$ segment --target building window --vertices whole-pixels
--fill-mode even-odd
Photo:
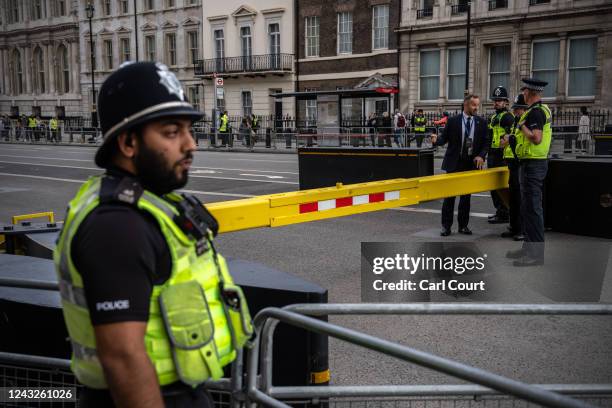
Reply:
[[[104,40],[104,66],[105,70],[109,71],[113,69],[113,47],[112,40]]]
[[[13,78],[12,82],[12,86],[13,94],[19,94],[23,93],[23,67],[22,63],[21,54],[19,50],[15,49],[13,52],[12,59],[13,73],[12,78]]]
[[[66,14],[66,0],[54,0],[53,5],[53,15],[56,17],[65,16]]]
[[[224,72],[224,29],[215,29],[213,35],[214,33],[214,39],[215,61],[215,70],[218,72]]]
[[[494,46],[490,48],[489,55],[489,96],[493,94],[494,89],[498,86],[502,86],[507,89],[511,89],[510,84],[511,47],[511,45],[506,45]]]
[[[439,96],[440,54],[440,50],[432,50],[428,51],[420,51],[420,58],[419,83],[420,90],[419,95],[419,100],[424,101],[437,100]]]
[[[111,14],[111,0],[103,0],[102,3],[102,8],[104,16],[110,16]]]
[[[20,0],[8,0],[8,16],[7,20],[9,24],[17,23],[21,21],[20,4]]]
[[[199,58],[199,48],[198,31],[192,31],[187,33],[187,37],[188,41],[187,47],[189,51],[188,56],[189,59],[188,64],[194,64]]]
[[[338,36],[338,48],[337,50],[338,54],[352,54],[352,33],[353,29],[352,24],[352,13],[348,12],[342,12],[338,14]]]
[[[250,70],[251,68],[252,45],[251,26],[244,26],[240,28],[241,48],[242,62],[242,66],[243,70]]]
[[[269,50],[270,54],[270,69],[280,69],[280,27],[279,23],[272,23],[268,25]]]
[[[167,65],[172,66],[176,66],[177,62],[176,53],[176,33],[168,33],[165,37],[166,56],[165,57]]]
[[[305,53],[306,57],[315,57],[319,56],[319,17],[317,16],[305,17]]]
[[[194,86],[188,87],[188,95],[189,101],[193,106],[195,109],[200,110],[200,101],[199,90],[199,86],[195,85],[197,86]]]
[[[466,48],[451,48],[448,52],[447,78],[448,82],[448,100],[462,100],[464,95],[465,79],[465,70]]]
[[[165,0],[165,7],[167,8],[171,8],[175,7],[175,0]]]
[[[120,0],[119,3],[119,10],[120,14],[128,14],[129,10],[129,0]]]
[[[144,6],[144,10],[147,11],[153,10],[155,6],[155,1],[153,0],[143,0]]]
[[[45,70],[44,55],[40,47],[37,47],[34,51],[34,59],[33,57],[34,66],[33,70],[34,74],[34,82],[35,92],[39,94],[45,93]]]
[[[251,91],[242,91],[242,107],[243,117],[247,117],[251,115],[252,113],[252,96]]]
[[[41,19],[46,17],[46,0],[31,0],[31,16],[32,20],[36,20]]]
[[[597,48],[597,38],[593,37],[591,38],[580,38],[570,39],[569,44],[568,83],[568,96],[573,97],[595,97],[596,89]]]
[[[121,38],[120,42],[121,62],[129,61],[131,56],[130,38]]]
[[[372,25],[373,49],[384,49],[388,48],[389,17],[389,5],[379,5],[373,7],[372,12]]]
[[[186,0],[186,4],[189,5],[198,5],[200,4],[200,0]]]
[[[57,88],[60,93],[68,93],[70,89],[70,68],[68,50],[64,45],[60,45],[57,51],[59,65],[58,66],[58,77],[57,75],[58,84]]]
[[[156,59],[156,50],[155,37],[154,35],[150,35],[145,37],[145,48],[146,56],[148,61],[155,61]]]
[[[556,97],[557,91],[557,86],[559,63],[559,41],[545,41],[543,42],[534,42],[532,50],[532,76],[538,79],[548,82],[548,86],[544,87],[543,96],[546,97]]]

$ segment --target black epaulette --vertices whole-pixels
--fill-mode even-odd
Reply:
[[[144,192],[143,188],[137,180],[129,176],[119,177],[112,175],[105,175],[101,181],[100,194],[99,198],[101,203],[120,202],[136,206],[138,201]]]

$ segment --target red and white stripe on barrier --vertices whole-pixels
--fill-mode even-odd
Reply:
[[[391,192],[377,193],[333,199],[300,204],[299,209],[300,214],[320,211],[324,211],[344,207],[375,203],[397,200],[400,198],[400,191],[389,191]]]

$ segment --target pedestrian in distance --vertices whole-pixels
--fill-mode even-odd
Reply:
[[[515,99],[511,108],[514,118],[514,123],[511,135],[504,135],[500,141],[500,145],[504,150],[503,157],[509,170],[509,191],[510,195],[509,206],[509,225],[507,230],[501,233],[501,237],[506,238],[511,238],[517,241],[524,241],[524,235],[522,234],[521,215],[520,211],[521,201],[521,194],[519,176],[520,163],[517,157],[516,152],[517,145],[523,145],[524,136],[517,124],[524,119],[524,115],[528,106],[525,102],[524,96],[520,93]]]
[[[221,147],[225,147],[227,146],[229,142],[229,138],[230,126],[227,111],[223,111],[223,112],[220,118],[220,122],[219,131],[221,134]]]
[[[233,282],[225,260],[215,249],[213,241],[219,227],[215,219],[194,195],[175,192],[186,185],[195,147],[190,125],[204,116],[186,100],[181,83],[165,65],[153,62],[125,63],[104,81],[99,92],[98,105],[103,141],[95,156],[95,162],[106,173],[94,176],[84,183],[70,203],[54,254],[64,315],[72,347],[71,369],[82,387],[79,407],[213,407],[212,402],[203,384],[207,380],[223,377],[223,367],[230,363],[252,334],[251,320],[243,293]]]
[[[413,119],[414,121],[414,130],[416,142],[418,148],[422,147],[422,144],[425,137],[426,131],[427,120],[422,109],[418,109]]]
[[[544,182],[548,167],[548,155],[552,138],[552,116],[550,108],[541,101],[543,91],[548,82],[532,78],[522,79],[523,85],[521,90],[526,103],[529,107],[517,125],[524,137],[522,144],[516,146],[517,157],[520,162],[521,217],[522,229],[525,239],[521,249],[507,252],[507,257],[514,259],[513,265],[521,267],[542,265],[544,261],[544,231],[543,194]]]
[[[584,105],[580,108],[581,112],[581,116],[579,120],[579,125],[577,143],[577,150],[585,154],[589,151],[589,143],[591,138],[590,121],[587,109]]]
[[[252,131],[247,118],[242,118],[241,123],[239,129],[239,134],[243,144],[247,147],[251,148],[251,137]]]
[[[477,95],[471,94],[464,98],[462,113],[449,119],[447,125],[440,136],[432,135],[432,146],[439,146],[448,144],[441,168],[448,173],[483,169],[488,149],[487,122],[477,115],[480,100]],[[470,206],[470,194],[461,196],[459,200],[458,215],[459,233],[471,236],[472,232],[468,227]],[[449,197],[444,199],[442,207],[442,222],[441,236],[447,236],[451,234],[451,228],[453,224],[455,197]]]
[[[393,129],[392,126],[392,120],[388,112],[385,111],[382,116],[382,124],[378,129],[380,133],[379,134],[378,144],[380,148],[384,146],[388,147],[392,147],[391,138],[391,134]]]
[[[504,149],[500,144],[501,139],[505,136],[510,135],[514,126],[514,118],[511,112],[509,112],[507,107],[509,99],[507,90],[502,86],[497,86],[492,93],[491,98],[494,102],[495,113],[491,117],[489,121],[489,130],[490,146],[487,158],[487,167],[490,168],[502,167],[506,166],[503,156]],[[498,191],[495,190],[490,192],[492,200],[496,213],[488,217],[488,222],[494,224],[507,223],[509,220],[508,209]]]
[[[394,124],[394,141],[397,147],[399,148],[403,147],[403,140],[405,133],[406,123],[406,119],[404,115],[396,108],[395,113],[393,120]]]
[[[378,125],[377,121],[378,119],[375,112],[371,112],[369,116],[367,124],[370,136],[371,142],[372,147],[376,147],[376,143],[377,125]]]

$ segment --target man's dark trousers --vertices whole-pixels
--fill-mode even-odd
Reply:
[[[459,196],[458,217],[459,228],[467,227],[469,222],[470,202],[471,194]],[[442,207],[442,226],[446,229],[450,229],[453,223],[454,215],[455,197],[448,197],[444,199]],[[467,171],[476,169],[475,165],[470,157],[461,158],[456,171]]]
[[[521,194],[519,174],[520,166],[518,160],[514,159],[505,159],[509,170],[509,189],[510,195],[509,218],[511,231],[515,234],[521,234],[522,232],[520,206],[521,208]]]
[[[507,166],[503,158],[503,148],[490,148],[488,153],[487,160],[487,168],[493,168]],[[493,204],[496,209],[496,214],[503,218],[508,218],[508,210],[500,196],[496,190],[491,191],[491,196]]]
[[[547,159],[527,159],[521,160],[520,169],[521,209],[522,228],[525,239],[523,246],[523,251],[530,257],[536,259],[544,259],[544,224],[543,201],[543,185],[547,173],[548,163]]]

